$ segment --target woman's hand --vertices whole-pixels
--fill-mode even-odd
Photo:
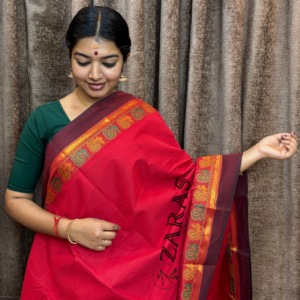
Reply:
[[[106,247],[111,246],[113,240],[116,236],[116,232],[120,230],[120,226],[106,221],[93,218],[84,218],[86,219],[75,220],[72,224],[69,231],[69,235],[71,240],[83,246],[93,250],[99,251],[103,251]]]
[[[293,133],[281,133],[265,137],[253,147],[243,153],[241,167],[240,172],[243,172],[259,160],[265,158],[269,158],[281,160],[288,158],[294,155],[297,149],[297,138],[296,134],[292,132]]]
[[[54,230],[54,215],[42,208],[32,201],[33,199],[33,194],[22,193],[13,191],[7,189],[5,196],[5,209],[8,215],[21,224],[34,231],[49,235],[56,237]],[[112,244],[113,240],[116,236],[117,231],[120,230],[120,226],[106,221],[93,218],[86,218],[84,219],[76,220],[70,225],[69,235],[72,241],[76,242],[79,244],[92,250],[101,251]],[[62,238],[66,238],[66,230],[71,220],[63,218],[59,220],[57,228],[57,234]],[[56,217],[60,217],[57,214]]]
[[[281,160],[288,158],[289,158],[294,155],[294,154],[297,150],[297,135],[292,132],[291,134],[287,133],[281,133],[269,136],[268,136],[263,139],[257,144],[258,148],[258,150],[263,158],[269,158]]]

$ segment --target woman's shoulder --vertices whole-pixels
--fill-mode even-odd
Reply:
[[[65,112],[62,107],[60,100],[65,99],[63,98],[61,99],[46,103],[39,106],[35,110],[32,115],[33,116],[40,119],[43,117],[43,118],[47,124],[50,123],[57,122],[58,120],[62,120],[64,124],[66,121],[68,124],[69,120]]]
[[[164,123],[164,121],[161,115],[160,114],[153,106],[142,99],[139,98],[133,95],[122,91],[118,91],[118,96],[120,100],[123,96],[124,97],[129,101],[127,103],[133,101],[135,106],[140,108],[144,110],[148,114],[154,115],[155,117],[156,118],[152,120],[158,119]],[[133,106],[133,103],[132,104]]]
[[[31,125],[35,124],[37,126],[41,126],[41,125],[45,126],[47,124],[47,120],[52,119],[53,115],[62,114],[60,111],[59,104],[59,100],[43,104],[37,107],[36,108],[30,115],[27,120],[27,125]]]
[[[59,99],[51,102],[43,104],[37,107],[27,120],[24,129],[25,133],[27,131],[33,132],[36,135],[43,138],[47,142],[49,142],[49,138],[60,129],[69,123],[69,119],[64,112],[60,104]]]
[[[41,105],[37,107],[35,111],[38,114],[42,114],[40,113],[46,114],[50,113],[48,112],[59,111],[60,109],[60,104],[59,100],[55,100]]]
[[[118,91],[118,96],[121,97],[125,97],[129,99],[127,100],[135,100],[139,102],[141,104],[146,107],[149,107],[150,110],[150,106],[153,111],[157,111],[156,110],[153,106],[142,99],[135,96],[129,93],[124,92],[122,91]]]
[[[42,109],[47,108],[45,109],[50,108],[54,108],[58,106],[59,102],[59,100],[53,100],[55,101],[48,102],[37,107],[38,108]]]
[[[35,109],[30,115],[28,119],[28,120],[33,119],[39,119],[45,115],[49,114],[50,112],[59,110],[59,100],[57,100],[37,106]]]

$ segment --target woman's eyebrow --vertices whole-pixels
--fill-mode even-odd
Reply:
[[[77,55],[82,56],[86,58],[91,58],[91,57],[79,52],[75,52],[74,55]]]
[[[116,54],[111,54],[113,55],[104,56],[106,57],[101,57],[101,59],[106,59],[116,57],[118,58],[119,56]]]
[[[106,56],[100,58],[102,59],[106,59],[116,57],[118,58],[119,56],[116,54],[113,54],[111,55]],[[91,57],[79,52],[75,52],[74,55],[82,56],[86,58],[89,58],[90,60]]]

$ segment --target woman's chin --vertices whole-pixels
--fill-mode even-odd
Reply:
[[[84,88],[80,88],[80,90],[83,90],[87,97],[88,96],[90,98],[94,100],[100,99],[105,97],[111,93],[112,93],[114,89],[109,89],[105,87],[103,89],[97,90],[91,89],[88,84],[88,86],[83,89]]]

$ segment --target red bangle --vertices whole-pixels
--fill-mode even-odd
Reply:
[[[60,217],[56,218],[55,214],[54,217],[54,223],[55,221],[54,228],[54,232],[57,237],[61,239],[64,239],[60,237],[57,232],[57,228],[59,220],[63,218],[64,217]]]

